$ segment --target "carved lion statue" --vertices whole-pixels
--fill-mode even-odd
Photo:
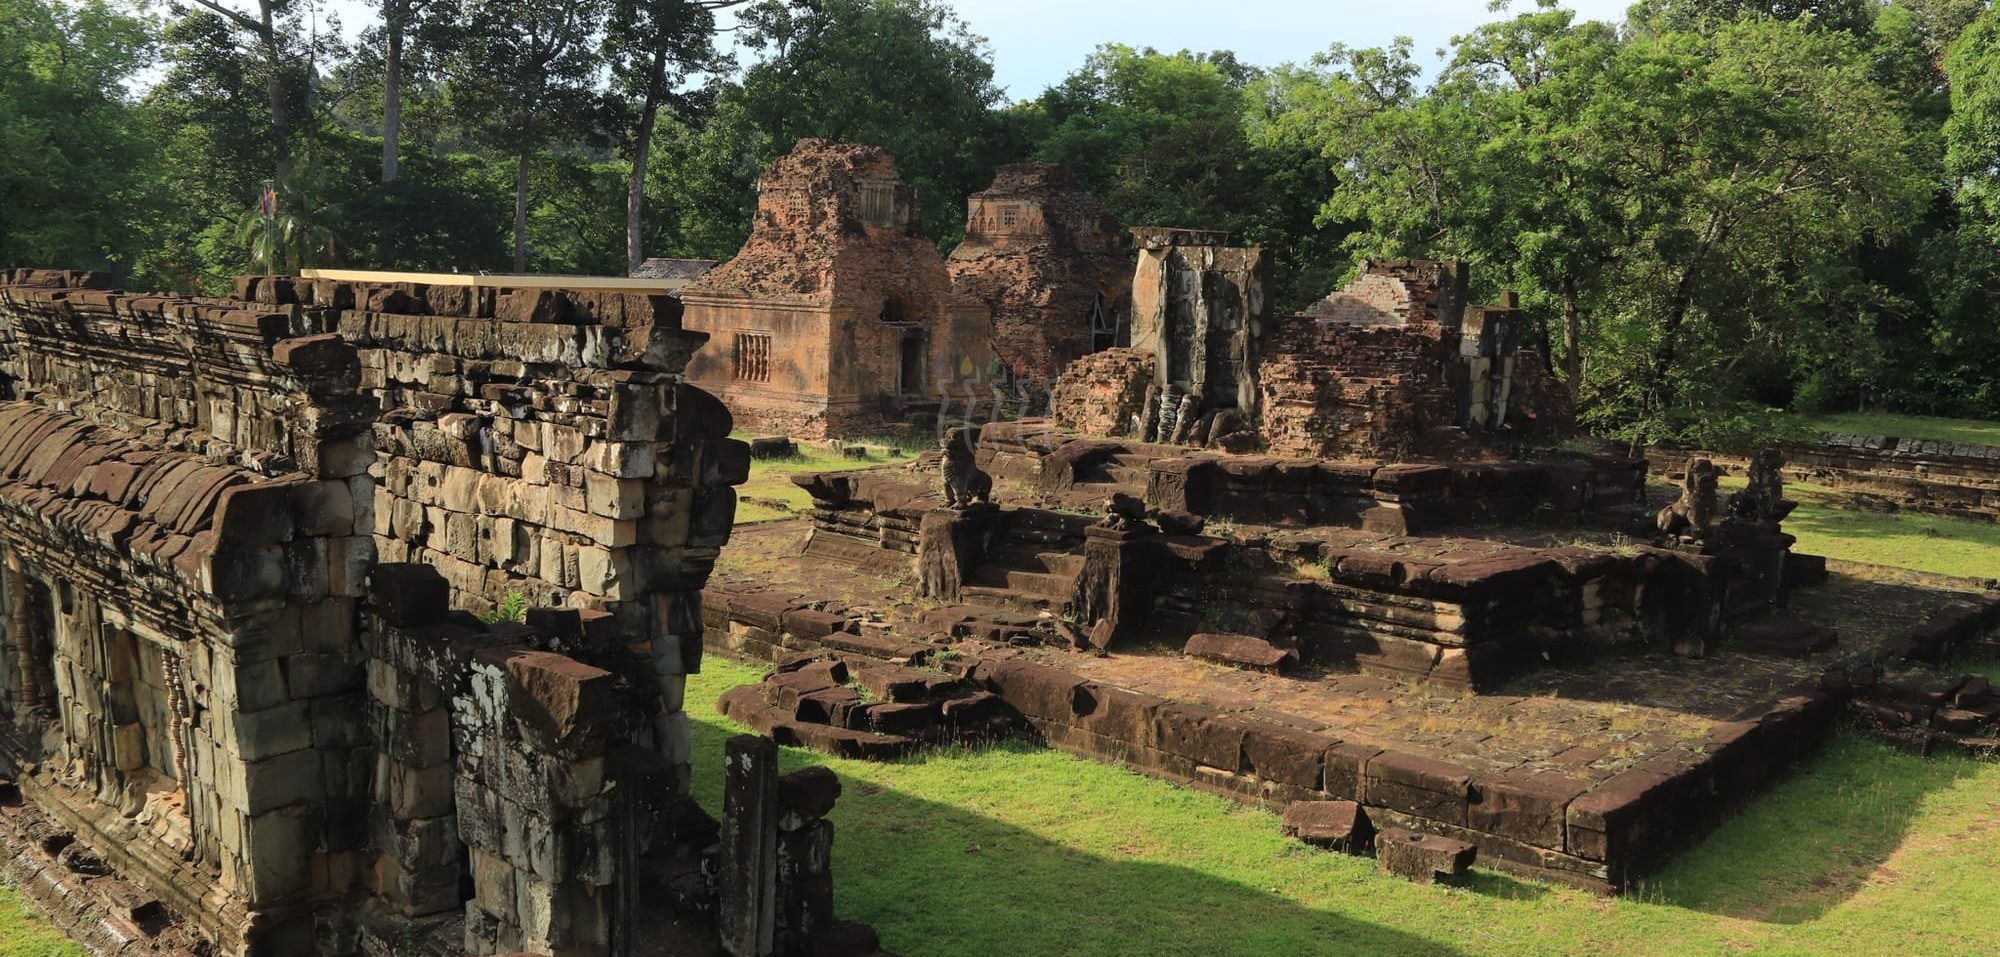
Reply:
[[[974,453],[979,437],[979,428],[967,426],[950,428],[941,439],[942,459],[940,465],[943,491],[947,508],[963,508],[978,503],[990,503],[992,495],[992,478],[977,466]]]
[[[1704,540],[1716,516],[1717,506],[1717,487],[1720,470],[1704,457],[1691,461],[1684,478],[1680,497],[1657,514],[1656,525],[1662,534],[1692,541]]]

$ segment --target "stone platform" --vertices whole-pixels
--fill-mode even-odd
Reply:
[[[1482,865],[1609,892],[1621,890],[1785,772],[1825,736],[1857,693],[1840,676],[1927,631],[1975,634],[1993,629],[2000,605],[1967,593],[1840,574],[1793,600],[1799,618],[1842,628],[1841,648],[1792,658],[1723,649],[1695,661],[1637,645],[1610,649],[1586,664],[1526,673],[1485,694],[1313,662],[1283,675],[1232,668],[1180,655],[1177,647],[1144,640],[1103,654],[1077,653],[1045,639],[1064,633],[1059,615],[913,598],[908,570],[798,568],[810,523],[792,520],[741,531],[704,597],[711,647],[764,662],[806,651],[867,655],[968,678],[1018,710],[1049,745],[1274,809],[1300,801],[1356,801],[1376,828],[1400,827],[1472,842]],[[1871,672],[1886,688],[1899,675]]]

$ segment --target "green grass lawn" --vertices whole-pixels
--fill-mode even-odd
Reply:
[[[907,461],[914,457],[921,446],[906,435],[866,440],[866,444],[891,446],[899,451],[896,455],[853,458],[824,446],[799,444],[800,454],[791,458],[753,460],[748,481],[738,487],[737,524],[746,524],[790,517],[793,512],[811,506],[811,497],[792,483],[791,476],[804,472],[862,468]],[[779,508],[751,500],[758,499],[783,503],[786,508]],[[739,433],[734,437],[745,438],[749,436]]]
[[[886,947],[908,957],[1124,955],[1487,954],[1846,954],[1959,955],[2000,953],[2000,880],[2000,763],[1958,758],[1926,760],[1844,733],[1823,756],[1725,824],[1638,891],[1619,900],[1484,873],[1467,889],[1426,888],[1376,876],[1371,861],[1320,852],[1281,837],[1275,815],[1052,750],[1019,743],[882,764],[835,760],[787,748],[785,765],[830,764],[847,789],[834,813],[837,899],[841,914],[876,924]],[[711,658],[687,692],[697,755],[713,756],[738,728],[715,714],[713,700],[723,689],[759,678],[758,669]],[[704,759],[696,763],[696,790],[706,807],[720,809],[719,766]]]
[[[27,908],[14,886],[5,880],[0,880],[0,957],[80,957],[82,950],[51,925]]]
[[[2000,422],[1964,419],[1954,419],[1882,413],[1840,413],[1807,417],[1806,424],[1817,430],[1950,442],[2000,445]]]
[[[1846,507],[1844,493],[1807,483],[1787,482],[1786,494],[1800,505],[1784,522],[1783,530],[1798,537],[1796,550],[1842,560],[1893,566],[1931,573],[1984,579],[2000,576],[2000,523],[1959,519],[1908,512],[1891,513]],[[1718,485],[1724,499],[1747,484],[1742,476],[1723,476]]]

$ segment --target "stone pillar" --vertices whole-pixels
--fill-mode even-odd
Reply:
[[[921,519],[916,567],[919,595],[949,602],[958,602],[965,574],[984,560],[989,546],[1002,527],[1002,511],[995,505],[983,503],[960,509],[939,508],[927,511]]]
[[[27,725],[41,712],[45,703],[45,693],[40,681],[40,671],[35,661],[32,616],[28,603],[27,580],[16,557],[10,554],[6,563],[6,587],[10,605],[9,629],[15,648],[19,686],[15,714],[16,724]]]
[[[1089,641],[1094,648],[1106,649],[1116,642],[1136,636],[1150,614],[1149,585],[1155,566],[1152,540],[1158,532],[1149,526],[1122,528],[1099,525],[1087,528],[1084,549],[1085,560],[1069,609],[1074,618],[1090,628]]]
[[[724,950],[735,957],[766,957],[774,953],[777,900],[778,749],[774,739],[753,735],[739,735],[725,743],[724,810],[721,839],[718,927]]]
[[[812,766],[779,778],[776,847],[777,930],[776,951],[780,957],[811,957],[814,942],[834,926],[831,860],[835,826],[823,817],[833,806],[842,788],[837,777],[826,767]]]

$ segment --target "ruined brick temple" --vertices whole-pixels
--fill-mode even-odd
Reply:
[[[1564,434],[1574,429],[1567,393],[1548,373],[1545,359],[1520,343],[1523,318],[1510,296],[1498,306],[1466,305],[1467,267],[1455,262],[1367,261],[1352,282],[1297,315],[1273,316],[1268,303],[1268,266],[1261,250],[1228,247],[1223,233],[1135,228],[1141,250],[1134,288],[1131,346],[1089,355],[1058,382],[1051,413],[1058,424],[1090,434],[1205,445],[1240,452],[1258,448],[1280,455],[1377,459],[1472,449],[1484,437]]]
[[[996,372],[989,309],[955,287],[944,259],[918,229],[915,191],[900,180],[892,157],[881,148],[807,139],[771,165],[759,182],[759,199],[750,237],[735,257],[681,289],[686,327],[710,336],[685,369],[689,380],[722,399],[746,427],[806,438],[861,434],[955,396],[983,396]]]
[[[965,239],[952,251],[948,264],[957,288],[980,299],[992,310],[993,347],[1004,369],[1015,376],[1053,379],[1072,359],[1122,343],[1133,271],[1116,224],[1102,205],[1076,185],[1060,165],[1031,162],[1000,167],[990,188],[969,197]]]
[[[2000,751],[2000,691],[1949,666],[1956,656],[2000,651],[2000,592],[1966,579],[1911,584],[1900,571],[1841,568],[1793,549],[1779,452],[1757,454],[1742,492],[1719,492],[1719,468],[1701,458],[1659,477],[1646,460],[1609,450],[1577,451],[1567,394],[1523,337],[1516,303],[1469,304],[1462,263],[1366,262],[1349,284],[1298,315],[1271,315],[1262,251],[1229,246],[1221,233],[1140,228],[1129,344],[1071,361],[1053,389],[1051,414],[965,430],[980,477],[962,459],[797,476],[814,505],[802,517],[742,529],[704,592],[703,612],[719,648],[775,666],[772,677],[720,700],[727,715],[784,741],[852,757],[887,757],[1008,727],[1072,753],[1283,812],[1286,832],[1320,848],[1373,855],[1381,869],[1420,881],[1458,880],[1474,865],[1614,894],[1630,887],[1803,760],[1844,719],[1911,747]],[[969,502],[955,487],[991,487]]]
[[[0,271],[0,603],[0,842],[9,876],[95,954],[873,954],[872,933],[832,920],[824,815],[839,787],[829,774],[778,777],[770,741],[732,743],[729,802],[719,823],[686,795],[692,750],[681,693],[704,654],[700,591],[729,532],[748,457],[722,404],[678,375],[706,337],[684,329],[672,298],[458,281],[377,283],[246,276],[230,298],[126,294],[84,272]]]

